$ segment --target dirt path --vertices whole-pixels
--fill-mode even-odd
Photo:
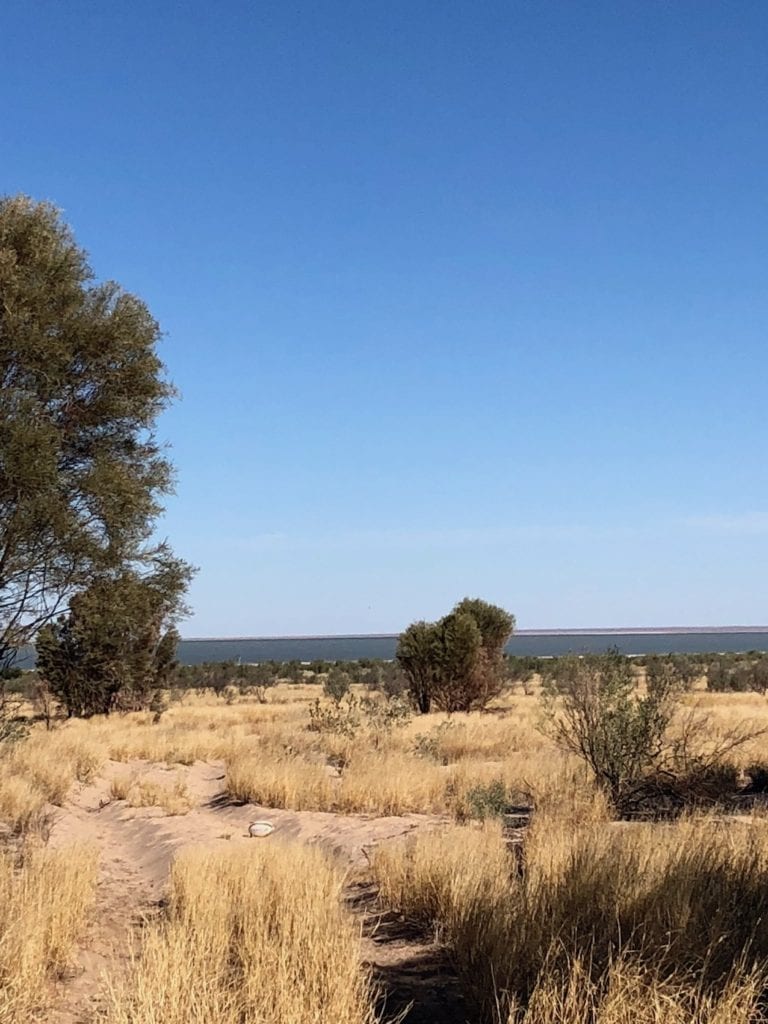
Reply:
[[[200,763],[180,770],[144,762],[128,765],[108,761],[103,777],[93,784],[76,788],[66,806],[57,812],[50,843],[59,847],[75,841],[93,843],[100,851],[99,877],[89,927],[70,974],[58,985],[54,1008],[45,1018],[46,1024],[92,1024],[95,1012],[103,1005],[105,977],[115,980],[128,969],[132,953],[138,949],[142,924],[158,913],[166,893],[170,864],[178,851],[192,845],[219,845],[265,841],[249,839],[247,827],[256,817],[274,824],[276,837],[323,846],[349,868],[364,868],[369,850],[380,843],[439,825],[439,819],[421,814],[380,818],[319,812],[299,812],[230,805],[224,797],[224,768],[219,763]],[[405,924],[377,912],[371,887],[350,883],[348,903],[362,918],[362,960],[370,965],[383,993],[383,1008],[388,1019],[414,1002],[406,1021],[411,1024],[462,1024],[467,1019],[444,955],[431,936],[409,933]],[[110,780],[121,775],[137,773],[146,780],[168,784],[181,774],[195,803],[187,815],[169,816],[159,808],[129,808],[124,802],[110,800]]]

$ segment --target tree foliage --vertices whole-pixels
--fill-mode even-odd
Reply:
[[[115,707],[129,711],[150,707],[157,692],[166,686],[176,665],[175,654],[178,637],[174,623],[183,608],[182,599],[190,577],[190,568],[163,549],[156,554],[152,570],[142,575],[132,568],[124,568],[115,575],[96,577],[89,586],[71,598],[69,612],[41,629],[38,638],[38,672],[69,716],[87,716],[98,713],[107,713]]]
[[[415,707],[422,713],[430,712],[437,666],[437,640],[435,624],[421,620],[412,624],[400,635],[396,657],[408,681],[410,694]]]
[[[478,599],[467,598],[457,604],[451,613],[434,623],[420,621],[412,624],[400,636],[396,658],[408,681],[412,701],[421,713],[427,713],[433,705],[446,712],[465,711],[484,707],[503,687],[503,649],[514,628],[514,617],[503,609]]]
[[[53,619],[73,593],[95,586],[94,595],[112,578],[119,580],[125,566],[155,557],[147,542],[162,499],[171,487],[171,468],[154,434],[155,420],[174,394],[155,350],[161,331],[144,303],[112,282],[96,282],[86,256],[54,207],[19,196],[0,200],[0,655],[7,659],[43,625]],[[75,606],[73,623],[61,637],[65,645],[81,644],[81,622],[89,597],[81,597]]]

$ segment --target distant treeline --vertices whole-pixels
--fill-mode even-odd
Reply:
[[[229,685],[244,691],[271,686],[281,682],[326,685],[328,678],[343,676],[351,684],[360,684],[390,696],[403,694],[408,688],[407,680],[397,662],[374,659],[319,661],[304,663],[297,660],[264,662],[254,665],[244,665],[233,662],[216,662],[176,667],[170,685],[188,689],[209,689],[221,694]],[[685,690],[697,686],[718,692],[768,692],[768,654],[759,651],[713,655],[709,654],[626,656],[612,650],[611,657],[628,662],[638,674],[657,671],[663,666],[676,674]],[[540,683],[556,687],[559,678],[574,657],[586,661],[602,659],[603,655],[548,657],[526,657],[506,655],[503,662],[505,681],[509,686],[519,685],[523,688]]]
[[[719,654],[684,654],[625,656],[614,650],[608,652],[613,660],[626,662],[637,674],[656,675],[663,671],[674,674],[683,689],[692,689],[695,685],[716,692],[758,692],[764,695],[768,690],[768,654],[760,651]],[[526,687],[537,679],[556,690],[559,681],[566,673],[575,656],[548,658],[505,656],[505,665],[508,681]],[[583,655],[579,660],[599,662],[606,655]]]
[[[407,680],[396,661],[363,658],[358,660],[270,661],[253,664],[238,664],[234,660],[175,666],[168,679],[168,688],[172,691],[210,690],[220,696],[251,695],[266,700],[266,691],[280,682],[296,684],[316,684],[328,690],[344,690],[354,683],[389,696],[402,696],[408,689]],[[709,654],[625,656],[613,650],[612,657],[628,662],[639,677],[662,669],[675,672],[683,689],[704,688],[714,692],[749,692],[768,693],[768,654],[759,651],[713,655]],[[505,682],[509,687],[518,686],[526,692],[541,684],[557,690],[559,680],[567,675],[569,665],[575,657],[582,661],[599,660],[603,655],[544,657],[506,655],[503,662]],[[30,695],[37,684],[37,672],[9,669],[5,671],[7,689]]]

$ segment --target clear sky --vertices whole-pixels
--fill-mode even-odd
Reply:
[[[768,619],[768,492],[766,411],[768,288],[768,3],[690,1],[342,2],[7,0],[0,6],[2,190],[51,199],[63,209],[98,276],[114,278],[146,300],[166,333],[162,355],[183,399],[159,424],[178,468],[178,487],[162,527],[180,553],[199,566],[186,636],[397,631],[414,618],[439,616],[466,593],[499,602],[516,613],[520,627],[765,623]]]

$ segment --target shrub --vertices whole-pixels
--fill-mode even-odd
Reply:
[[[459,819],[475,819],[483,821],[490,818],[500,818],[507,812],[512,803],[509,791],[501,779],[496,779],[485,785],[480,784],[469,789],[465,795],[458,815]]]
[[[674,689],[682,692],[690,690],[699,673],[698,668],[692,660],[684,656],[671,655],[667,656],[651,656],[646,659],[646,680],[649,687],[657,689],[662,688]]]
[[[349,691],[351,684],[351,679],[348,673],[338,666],[333,666],[327,676],[323,686],[323,690],[326,696],[338,703],[346,696]]]
[[[373,735],[373,746],[378,748],[381,736],[390,734],[393,729],[407,725],[411,718],[411,709],[408,703],[400,697],[394,697],[387,700],[362,699],[359,704],[367,725]]]
[[[417,756],[433,760],[442,765],[448,765],[448,759],[443,755],[442,742],[445,736],[453,727],[454,723],[450,720],[445,720],[428,733],[424,734],[419,733],[414,738],[413,750]]]
[[[637,694],[631,669],[626,659],[613,653],[597,658],[582,659],[577,657],[562,659],[555,683],[548,686],[544,696],[544,709],[549,733],[562,749],[575,754],[587,764],[597,783],[607,794],[620,814],[632,801],[638,784],[655,766],[661,752],[664,735],[674,712],[676,694],[666,675],[650,685],[645,698]],[[562,700],[553,699],[559,693]]]
[[[294,659],[278,666],[278,672],[279,678],[285,679],[294,684],[299,683],[303,680],[303,667],[300,661]]]
[[[737,748],[765,732],[741,724],[712,735],[708,721],[692,708],[677,716],[674,731],[668,729],[679,708],[682,682],[677,672],[665,666],[650,672],[645,696],[636,691],[632,669],[627,660],[615,654],[598,657],[563,659],[556,684],[544,692],[545,728],[561,748],[581,758],[618,813],[622,816],[675,811],[691,804],[719,802],[737,791],[736,769],[727,760]]]
[[[307,727],[310,731],[322,733],[330,733],[350,738],[355,736],[361,724],[361,718],[359,702],[353,695],[346,702],[336,701],[330,704],[325,704],[317,697],[309,706],[309,723]]]
[[[455,606],[452,612],[435,623],[415,622],[400,636],[396,657],[408,681],[413,702],[421,713],[427,713],[433,704],[446,712],[465,711],[485,707],[489,701],[501,691],[504,682],[503,649],[514,627],[514,617],[502,609],[479,599],[466,598]]]

